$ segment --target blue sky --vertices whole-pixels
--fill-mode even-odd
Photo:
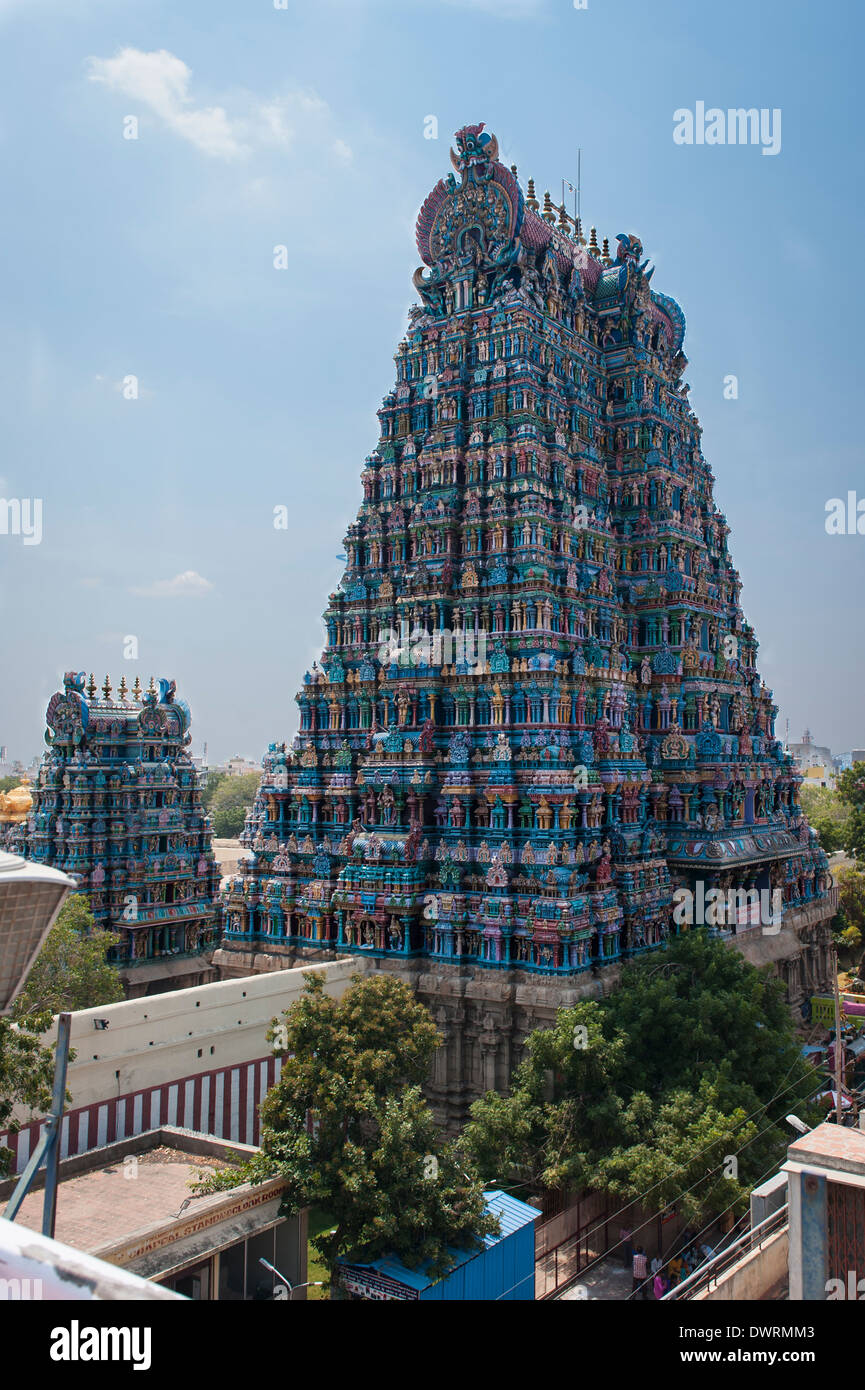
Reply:
[[[358,510],[362,462],[377,440],[375,411],[394,379],[393,356],[413,300],[414,216],[432,185],[449,170],[451,132],[481,119],[498,136],[503,159],[557,198],[582,146],[583,220],[602,236],[635,229],[657,268],[652,287],[676,297],[686,313],[690,388],[744,585],[743,603],[761,641],[761,669],[796,740],[805,725],[838,752],[864,743],[862,619],[865,536],[825,534],[826,501],[865,488],[862,435],[853,407],[860,394],[862,150],[858,120],[864,7],[856,0],[825,7],[802,0],[590,0],[583,11],[568,0],[293,0],[281,11],[260,0],[0,0],[0,252],[4,274],[0,318],[0,497],[43,499],[42,543],[0,534],[0,742],[25,759],[41,747],[45,703],[69,667],[131,680],[170,674],[192,706],[195,753],[206,739],[211,760],[261,752],[296,729],[293,694],[322,644],[321,612],[340,577],[343,530]],[[675,145],[673,112],[705,106],[781,109],[782,147],[774,158],[752,146]],[[274,530],[273,508],[290,506],[291,529]],[[737,375],[739,399],[724,400],[724,376]],[[289,269],[274,269],[273,246],[287,246]],[[127,636],[138,639],[138,661],[123,658]],[[428,115],[438,118],[439,139],[423,138]],[[138,139],[123,139],[126,117],[137,118]],[[125,399],[123,382],[137,377],[138,399]]]

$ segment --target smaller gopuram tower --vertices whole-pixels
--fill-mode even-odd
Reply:
[[[163,679],[143,692],[137,678],[130,690],[124,677],[114,693],[108,676],[99,692],[92,675],[86,685],[84,673],[67,672],[63,691],[54,694],[47,707],[45,740],[48,745],[39,774],[27,834],[27,857],[75,875],[89,899],[97,925],[121,936],[111,958],[119,967],[130,998],[200,984],[212,978],[210,955],[214,944],[219,871],[211,849],[212,832],[199,795],[196,771],[189,753],[191,715],[187,703],[175,696],[175,682]]]

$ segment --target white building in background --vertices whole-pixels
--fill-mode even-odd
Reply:
[[[227,771],[230,776],[239,776],[249,774],[261,775],[261,764],[235,754],[229,761],[217,770],[222,771]]]
[[[834,771],[834,759],[830,747],[814,744],[809,728],[805,729],[801,743],[792,742],[788,744],[786,750],[792,757],[798,771],[805,774],[809,768],[821,767],[829,771]]]

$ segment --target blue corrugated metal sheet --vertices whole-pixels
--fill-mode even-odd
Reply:
[[[537,1209],[502,1192],[495,1191],[485,1194],[486,1210],[499,1219],[501,1235],[484,1237],[483,1247],[474,1252],[453,1251],[456,1264],[443,1279],[433,1283],[423,1267],[412,1271],[395,1258],[382,1257],[366,1267],[415,1291],[423,1301],[484,1300],[526,1301],[534,1299],[535,1222],[541,1214]]]

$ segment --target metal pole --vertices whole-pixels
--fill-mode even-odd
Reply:
[[[842,1047],[839,992],[838,985],[838,963],[837,952],[833,947],[833,967],[835,1035],[834,1054],[834,1065],[836,1096],[836,1121],[838,1125],[842,1125],[842,1100],[841,1095],[842,1073]]]
[[[577,196],[577,214],[578,220],[581,215],[581,146],[578,150],[578,173]]]
[[[48,1121],[51,1131],[47,1152],[43,1210],[42,1234],[53,1239],[55,1229],[60,1143],[60,1134],[65,1103],[67,1069],[71,1027],[71,1012],[58,1015],[58,1032],[55,1056],[55,1069],[52,1108]]]
[[[42,1234],[53,1238],[55,1226],[58,1166],[60,1147],[59,1140],[65,1102],[66,1078],[69,1049],[71,1014],[63,1013],[58,1016],[58,1035],[55,1053],[55,1069],[51,1110],[46,1119],[44,1130],[13,1192],[4,1212],[5,1219],[14,1220],[45,1158],[46,1165]]]

